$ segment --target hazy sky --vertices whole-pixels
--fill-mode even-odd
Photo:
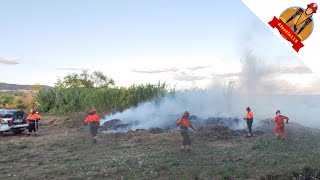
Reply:
[[[91,70],[100,70],[115,80],[117,84],[126,86],[135,83],[166,81],[181,87],[205,87],[216,78],[216,74],[228,74],[242,71],[240,58],[247,47],[252,48],[257,55],[266,63],[280,68],[287,68],[287,65],[298,65],[304,68],[301,61],[295,57],[271,31],[239,0],[218,1],[206,0],[197,1],[179,0],[172,1],[168,0],[155,1],[145,0],[91,0],[57,0],[53,1],[33,0],[24,1],[12,0],[2,0],[0,7],[0,82],[23,84],[32,84],[37,83],[52,85],[57,79],[71,72],[78,72],[77,69],[87,68]],[[307,73],[306,75],[295,75],[295,79],[288,75],[280,76],[294,83],[315,81],[315,77]]]

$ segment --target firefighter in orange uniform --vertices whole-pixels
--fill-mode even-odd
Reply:
[[[38,134],[38,126],[39,128],[38,124],[40,119],[41,119],[40,115],[36,113],[38,111],[34,108],[32,109],[31,109],[30,113],[27,117],[27,122],[29,126],[28,127],[28,132],[27,136],[30,136],[32,132],[33,131],[34,131],[34,135],[37,136]]]
[[[280,136],[281,133],[283,139],[287,138],[286,137],[285,131],[285,127],[284,123],[286,119],[286,123],[288,123],[289,119],[287,116],[281,115],[280,109],[276,111],[276,116],[273,121],[273,122],[278,125],[274,128],[274,132],[276,136],[279,140]],[[279,133],[280,130],[280,135]]]
[[[85,127],[89,122],[90,126],[90,130],[92,137],[92,143],[96,143],[97,141],[97,133],[98,129],[100,126],[100,117],[96,114],[96,110],[94,109],[92,109],[87,117],[85,118],[84,125]]]
[[[39,118],[40,121],[41,117],[41,116],[39,112],[37,110],[36,114],[38,114]]]
[[[249,131],[247,135],[247,137],[252,137],[253,135],[252,131],[253,117],[253,113],[250,108],[251,107],[247,107],[247,109],[246,107],[247,113],[243,119],[247,122],[247,126]]]
[[[182,147],[181,145],[181,150],[187,150],[188,152],[192,150],[190,148],[191,144],[191,140],[189,135],[188,130],[189,127],[196,131],[194,127],[192,125],[189,119],[189,112],[187,111],[185,111],[182,118],[178,119],[176,122],[176,123],[180,128],[181,134],[183,138]]]

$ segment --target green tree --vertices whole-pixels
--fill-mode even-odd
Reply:
[[[31,91],[31,92],[26,94],[25,96],[24,94],[24,97],[22,101],[23,101],[23,105],[25,106],[25,108],[31,109],[30,108],[38,106],[40,104],[36,101],[38,100],[35,98],[37,93],[43,89],[45,88],[39,84],[35,84],[33,85],[32,85],[30,89]]]
[[[112,79],[107,78],[107,76],[103,74],[103,73],[99,71],[96,71],[92,73],[91,77],[94,83],[95,87],[107,87],[111,85],[114,86],[115,84],[114,80]]]
[[[14,98],[14,95],[6,94],[0,94],[0,104],[1,108],[6,107],[11,104]]]
[[[88,71],[89,70],[85,70],[80,73],[81,74],[75,73],[69,74],[62,79],[58,79],[56,83],[55,82],[55,87],[62,88],[73,88],[82,87],[86,88],[101,87],[108,87],[115,84],[114,80],[109,78],[101,72],[99,71],[94,71],[94,72],[90,74]]]
[[[30,89],[33,91],[37,92],[41,91],[44,87],[41,85],[37,83],[33,85],[32,85]]]

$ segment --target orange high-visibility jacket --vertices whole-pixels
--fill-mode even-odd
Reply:
[[[177,125],[181,125],[186,127],[190,127],[192,125],[190,121],[188,120],[190,119],[185,118],[182,118],[178,119],[176,123]]]
[[[251,111],[247,113],[245,117],[246,120],[252,120],[253,118],[253,111],[252,113]]]
[[[273,122],[277,124],[277,125],[282,124],[284,124],[284,120],[287,120],[288,122],[289,118],[288,117],[281,115],[280,116],[276,116]]]
[[[85,123],[95,122],[100,123],[100,117],[98,115],[94,114],[90,115],[88,115],[85,120]]]
[[[40,118],[40,115],[39,115],[35,113],[36,114],[30,114],[27,116],[27,120],[40,120],[41,116]]]

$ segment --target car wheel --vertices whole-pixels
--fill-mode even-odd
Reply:
[[[22,130],[13,130],[13,133],[16,134],[20,134],[24,131]]]

